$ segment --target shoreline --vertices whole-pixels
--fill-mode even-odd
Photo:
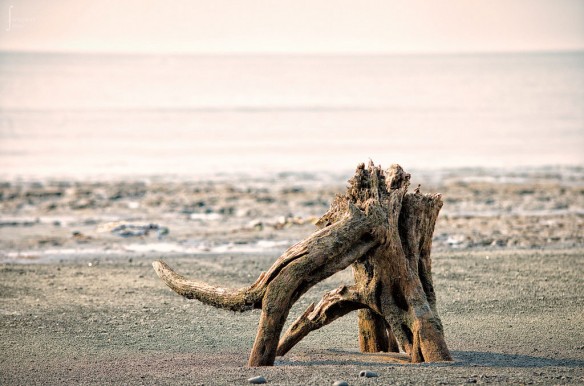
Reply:
[[[101,173],[89,174],[85,172],[59,175],[42,173],[29,175],[20,173],[9,174],[0,172],[0,185],[13,183],[22,184],[99,183],[119,183],[123,182],[146,183],[175,183],[240,182],[269,182],[279,179],[285,181],[292,179],[299,181],[313,181],[324,178],[329,185],[344,185],[345,181],[353,175],[355,169],[337,170],[310,168],[309,170],[303,169],[296,169],[224,171],[211,170],[186,173],[169,173],[159,174],[141,170],[136,170],[132,173],[118,175],[116,170],[111,171],[105,170]],[[441,179],[488,180],[492,182],[512,182],[516,178],[527,179],[538,178],[562,180],[574,179],[581,182],[584,177],[584,165],[579,163],[537,164],[528,164],[520,166],[487,166],[481,165],[413,167],[400,163],[413,177],[434,185]],[[390,163],[384,166],[389,167]]]

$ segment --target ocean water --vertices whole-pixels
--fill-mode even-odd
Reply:
[[[406,168],[426,169],[470,167],[499,168],[552,165],[584,165],[584,53],[394,56],[153,56],[11,53],[1,52],[0,57],[0,178],[102,178],[155,175],[184,177],[228,173],[270,173],[280,171],[310,171],[343,172],[370,158],[383,165],[399,163]]]

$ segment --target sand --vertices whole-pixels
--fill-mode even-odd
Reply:
[[[500,383],[521,384],[583,384],[584,378],[584,262],[583,232],[584,184],[581,174],[552,173],[540,170],[526,176],[507,176],[506,180],[443,175],[440,182],[431,182],[424,191],[442,191],[446,202],[435,231],[433,265],[439,310],[454,363],[403,365],[403,355],[358,353],[356,314],[351,314],[310,335],[270,368],[245,367],[255,334],[260,311],[237,314],[186,300],[170,291],[155,275],[150,262],[163,256],[169,264],[188,277],[232,287],[248,285],[289,245],[311,233],[313,218],[323,213],[334,193],[342,190],[342,185],[316,179],[280,176],[277,180],[192,182],[31,182],[13,181],[2,183],[0,258],[0,384],[178,384],[201,385],[246,384],[249,377],[262,375],[273,385],[326,385],[342,379],[351,385]],[[343,271],[311,289],[293,308],[288,324],[325,291],[351,281],[351,271]],[[119,225],[145,234],[121,237]],[[376,371],[378,378],[359,379],[359,370]]]

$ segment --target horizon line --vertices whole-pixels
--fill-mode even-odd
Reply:
[[[0,48],[0,54],[44,54],[67,55],[124,56],[201,56],[215,57],[272,56],[291,57],[296,56],[300,57],[305,56],[339,57],[340,56],[363,57],[402,56],[467,56],[490,55],[512,55],[563,54],[584,53],[584,47],[579,48],[555,49],[497,50],[479,50],[473,51],[469,50],[451,51],[369,51],[340,51],[336,52],[296,51],[220,51],[216,52],[210,51],[127,51],[114,50],[110,51],[93,50],[52,50]]]

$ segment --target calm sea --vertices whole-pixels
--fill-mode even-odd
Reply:
[[[370,158],[384,165],[397,162],[408,168],[481,167],[512,167],[554,165],[584,165],[584,53],[415,56],[155,56],[4,53],[0,53],[0,177],[108,177],[156,175],[208,175],[216,172],[345,171]]]

